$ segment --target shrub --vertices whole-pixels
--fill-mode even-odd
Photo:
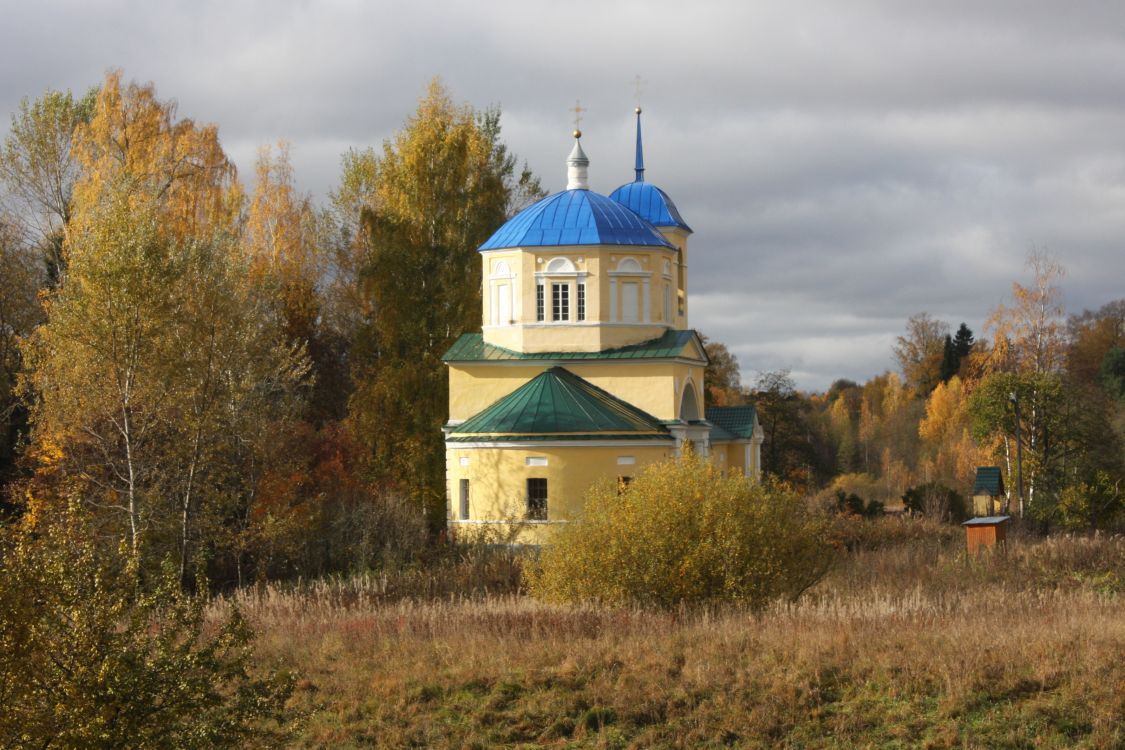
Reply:
[[[1073,530],[1093,528],[1099,529],[1110,528],[1121,521],[1123,502],[1123,493],[1120,480],[1116,480],[1106,472],[1100,470],[1090,482],[1079,482],[1063,488],[1054,504],[1047,504],[1042,515],[1044,520],[1057,522],[1064,529]]]
[[[837,490],[836,495],[836,512],[841,513],[850,513],[865,518],[874,518],[883,516],[885,512],[885,506],[883,502],[876,500],[865,502],[861,497],[854,493],[847,493],[843,490]]]
[[[531,594],[550,601],[576,602],[595,601],[613,605],[631,603],[659,606],[728,602],[758,606],[780,596],[794,599],[823,576],[831,560],[831,548],[822,540],[824,521],[808,513],[798,496],[785,486],[771,481],[756,485],[739,476],[724,476],[706,460],[691,455],[646,467],[624,489],[611,479],[595,485],[587,494],[583,516],[574,523],[561,527],[543,552],[540,566],[528,577]]]
[[[953,489],[936,482],[930,482],[907,489],[901,499],[906,510],[940,521],[959,523],[965,519],[967,514],[965,499]]]
[[[176,567],[168,563],[162,575],[142,586],[138,568],[124,552],[99,544],[88,514],[76,502],[54,519],[45,513],[29,513],[18,529],[4,533],[0,546],[0,747],[272,747],[282,739],[271,719],[278,718],[290,691],[290,678],[279,676],[255,677],[250,674],[252,633],[236,610],[218,623],[205,616],[205,595],[182,592]]]

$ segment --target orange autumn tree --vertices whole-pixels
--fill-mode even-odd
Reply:
[[[251,198],[242,235],[242,242],[256,275],[268,278],[268,283],[274,284],[288,331],[293,337],[306,339],[311,336],[320,313],[318,284],[324,267],[317,231],[316,215],[310,198],[297,192],[294,184],[288,144],[279,141],[276,154],[269,145],[258,150],[255,189]]]
[[[189,118],[177,119],[177,105],[174,100],[160,101],[153,84],[123,83],[121,70],[109,71],[97,95],[89,122],[79,125],[75,132],[73,150],[82,174],[74,188],[74,209],[67,237],[89,230],[95,208],[121,181],[129,182],[134,195],[145,194],[160,204],[160,232],[180,240],[221,230],[234,231],[244,198],[234,165],[220,146],[217,125],[199,125]]]
[[[938,383],[927,400],[925,416],[919,424],[918,431],[923,443],[923,460],[927,467],[926,475],[933,480],[942,482],[962,492],[966,491],[971,483],[976,467],[990,463],[993,447],[990,443],[982,446],[974,440],[969,412],[969,395],[972,387],[955,374],[947,383]]]

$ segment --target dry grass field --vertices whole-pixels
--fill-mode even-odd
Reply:
[[[259,633],[258,659],[299,674],[291,709],[298,718],[295,747],[685,747],[988,747],[1125,747],[1125,537],[1014,538],[1006,553],[973,562],[964,558],[958,528],[942,531],[889,518],[856,550],[845,554],[827,578],[795,604],[779,602],[764,611],[660,612],[620,609],[550,607],[516,594],[457,595],[436,579],[425,584],[432,596],[404,596],[391,579],[369,578],[239,593],[237,601]]]

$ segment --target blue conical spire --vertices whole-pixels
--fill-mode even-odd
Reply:
[[[635,182],[644,182],[644,167],[641,128],[641,108],[638,106],[635,110],[637,119],[636,137]]]

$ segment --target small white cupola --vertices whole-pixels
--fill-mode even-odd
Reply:
[[[568,169],[568,177],[567,190],[588,190],[588,170],[589,160],[580,145],[581,131],[576,129],[574,133],[575,143],[567,161]]]

